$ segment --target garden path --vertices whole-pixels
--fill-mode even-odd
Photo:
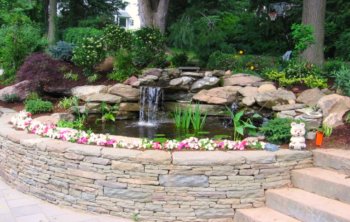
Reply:
[[[69,209],[65,208],[55,205],[47,203],[38,199],[22,193],[11,187],[7,184],[0,177],[0,222],[131,222],[131,220],[124,219],[117,217],[113,217],[106,215],[99,215],[86,213],[73,209]]]

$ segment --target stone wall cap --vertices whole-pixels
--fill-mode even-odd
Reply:
[[[67,149],[66,151],[68,152],[72,152],[77,154],[89,156],[101,156],[101,152],[102,148],[103,147],[92,145],[74,144],[68,148]]]
[[[176,165],[184,165],[197,166],[220,165],[237,165],[241,164],[245,162],[245,160],[237,151],[227,152],[220,151],[204,152],[198,152],[194,151],[192,152],[174,152],[173,155],[173,164]]]

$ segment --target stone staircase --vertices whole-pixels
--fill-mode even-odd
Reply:
[[[292,178],[293,188],[286,188],[270,190],[266,191],[266,207],[251,209],[243,209],[237,210],[234,220],[236,222],[295,222],[299,221],[308,222],[350,222],[350,178],[346,178],[350,173],[350,151],[333,149],[321,150],[314,150],[314,168],[299,169],[292,171]]]

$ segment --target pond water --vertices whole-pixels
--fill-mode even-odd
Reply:
[[[170,139],[182,138],[187,137],[191,134],[193,135],[193,132],[181,132],[177,130],[174,123],[171,119],[167,119],[160,121],[156,124],[150,126],[150,125],[139,124],[139,120],[118,120],[114,122],[108,122],[104,123],[98,122],[96,124],[96,118],[89,118],[86,124],[86,128],[91,130],[95,133],[99,133],[132,137],[145,138],[152,139],[158,137],[164,137]],[[229,124],[229,120],[221,118],[215,117],[208,117],[205,125],[202,131],[195,135],[199,137],[204,137],[213,138],[219,135],[225,135],[231,138],[232,134],[232,127],[228,126]]]

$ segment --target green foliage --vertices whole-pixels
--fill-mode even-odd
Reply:
[[[350,37],[350,29],[347,29],[341,34],[338,40],[335,44],[337,56],[341,57],[346,60],[350,60],[350,51],[349,47]]]
[[[288,143],[291,137],[291,133],[290,132],[291,128],[291,124],[293,120],[288,118],[276,118],[271,120],[266,123],[260,128],[260,132],[262,132],[265,136],[267,140],[268,141],[272,143],[279,144]]]
[[[40,99],[40,97],[38,93],[36,92],[31,92],[26,98],[26,100],[35,100]]]
[[[244,55],[236,54],[228,54],[217,51],[210,55],[208,62],[207,68],[211,69],[228,70],[232,70],[236,72],[243,72],[260,73],[262,70],[274,68],[276,65],[275,57],[263,56],[248,55],[242,54]]]
[[[79,130],[83,130],[85,127],[86,116],[82,115],[84,116],[80,116],[73,121],[69,121],[61,120],[58,121],[57,126],[63,128],[70,128]]]
[[[96,120],[96,122],[100,121],[104,123],[105,122],[110,121],[114,122],[116,121],[116,117],[115,112],[117,112],[119,108],[117,104],[113,106],[106,104],[108,103],[102,102],[100,106],[101,118]]]
[[[41,113],[50,112],[53,110],[53,104],[49,101],[45,101],[41,99],[27,99],[25,102],[25,110],[33,114]]]
[[[234,113],[233,112],[230,108],[227,107],[227,109],[233,125],[233,140],[239,140],[243,138],[249,131],[256,130],[256,128],[249,119],[246,121],[242,120],[242,118],[244,114],[244,110]]]
[[[176,107],[174,113],[173,111],[173,116],[176,128],[179,129],[185,130],[189,130],[191,122],[192,111],[190,106],[184,108],[178,107]]]
[[[0,30],[0,66],[5,70],[5,74],[2,78],[6,79],[9,78],[13,78],[17,70],[23,62],[26,56],[33,52],[37,51],[43,48],[46,42],[41,38],[41,34],[39,29],[35,26],[29,23],[17,23],[19,24],[14,23],[12,24],[3,26]]]
[[[295,44],[294,48],[297,53],[298,54],[302,53],[302,52],[315,42],[314,35],[313,36],[314,31],[312,26],[311,25],[299,24],[293,24],[291,28],[292,32],[292,37],[295,43]]]
[[[133,44],[132,45],[132,52],[133,64],[138,67],[142,68],[147,67],[160,67],[164,66],[165,60],[165,38],[158,29],[144,27],[134,32]]]
[[[289,78],[304,78],[312,75],[315,76],[320,76],[321,74],[321,70],[316,66],[310,63],[299,60],[293,60],[289,62],[286,68],[284,68],[284,72],[286,73],[286,77]]]
[[[337,88],[341,89],[343,93],[347,96],[350,96],[350,68],[343,66],[340,70],[335,72],[334,74],[335,78],[335,84]]]
[[[171,64],[176,67],[185,66],[188,64],[189,57],[188,57],[186,53],[182,52],[180,53],[175,53],[171,59]]]
[[[333,132],[333,128],[324,124],[321,125],[323,126],[316,131],[318,131],[323,133],[325,135],[323,136],[329,137],[331,136]]]
[[[316,88],[314,87],[322,88],[326,88],[327,86],[327,80],[321,77],[314,75],[309,75],[305,77],[287,77],[286,72],[284,71],[278,71],[273,69],[265,72],[264,75],[267,79],[278,82],[280,86],[292,86],[298,84],[303,84],[311,88]]]
[[[344,67],[349,67],[349,65],[344,62],[340,60],[334,59],[330,59],[326,61],[325,62],[323,66],[323,73],[322,75],[329,78],[335,78],[334,73],[338,71]]]
[[[89,76],[93,73],[93,69],[95,65],[99,63],[104,60],[106,56],[106,52],[104,48],[104,43],[102,38],[92,37],[88,37],[90,38],[84,38],[81,43],[74,48],[72,60],[76,65],[81,66],[84,70],[85,74]]]
[[[62,108],[66,110],[74,106],[78,106],[78,98],[74,96],[70,97],[65,97],[61,100],[59,101],[58,106],[58,107]]]
[[[63,40],[66,42],[71,43],[77,45],[83,42],[85,38],[99,38],[103,36],[103,32],[100,30],[94,28],[82,27],[73,27],[65,30],[63,34]]]
[[[191,120],[191,124],[195,134],[199,133],[203,128],[205,124],[206,121],[207,113],[202,113],[202,111],[200,109],[199,103],[198,105],[197,103],[193,111],[192,112]]]
[[[345,120],[346,123],[350,124],[350,113],[349,111],[346,115]]]
[[[74,45],[63,41],[59,41],[54,45],[49,47],[49,51],[51,55],[53,58],[65,61],[70,61],[72,57],[73,46]]]
[[[124,49],[120,49],[116,54],[114,64],[114,68],[113,72],[108,75],[108,78],[114,80],[119,81],[123,81],[132,75],[137,73],[138,72],[137,68],[133,65],[132,60],[132,56],[130,52],[128,50]]]
[[[96,82],[100,77],[101,76],[95,73],[91,74],[90,74],[87,79],[88,82],[91,83]]]
[[[103,30],[104,34],[104,39],[108,51],[115,52],[119,50],[120,49],[129,49],[131,48],[132,40],[132,34],[121,27],[117,25],[109,25]]]
[[[79,75],[70,71],[70,72],[65,73],[63,77],[65,79],[71,80],[74,81],[78,81],[79,77]]]
[[[5,94],[3,99],[5,99],[3,100],[7,103],[14,103],[20,101],[20,99],[18,95],[16,94]]]

